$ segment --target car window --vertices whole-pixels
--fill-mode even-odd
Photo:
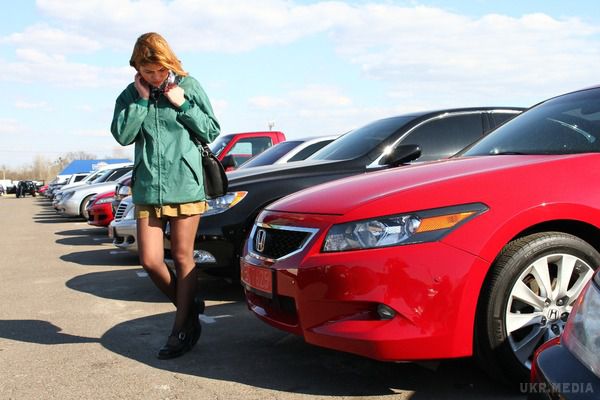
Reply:
[[[273,164],[276,161],[286,154],[291,150],[303,142],[301,141],[286,141],[277,144],[257,155],[241,165],[239,168],[247,168]]]
[[[215,142],[209,144],[209,147],[214,154],[218,156],[229,143],[233,138],[233,135],[227,135],[219,137],[214,141]]]
[[[132,167],[126,167],[124,168],[119,168],[114,170],[113,169],[111,174],[107,177],[106,181],[114,181],[116,180],[128,172],[132,170]]]
[[[235,165],[240,165],[251,158],[261,153],[272,145],[271,137],[252,137],[250,138],[243,138],[236,142],[227,155],[231,155],[234,161]]]
[[[489,114],[489,115],[494,124],[494,127],[500,126],[500,125],[520,114],[517,112],[509,112],[495,111],[490,113]]]
[[[367,154],[378,146],[384,141],[391,136],[406,123],[415,118],[407,116],[382,119],[375,121],[355,130],[347,133],[323,148],[308,158],[311,160],[340,160],[353,159]]]
[[[331,140],[326,140],[311,144],[301,150],[296,154],[287,161],[289,162],[300,161],[305,159],[327,145],[333,141],[333,139],[329,139]]]
[[[433,160],[450,157],[468,145],[480,138],[483,133],[483,124],[482,117],[480,112],[454,115],[450,115],[429,120],[419,125],[402,138],[399,143],[404,145],[409,144],[415,144],[420,146],[422,154],[418,161],[424,161]]]
[[[574,93],[552,99],[528,110],[520,115],[509,121],[461,153],[466,156],[504,154],[567,154],[587,152],[600,152],[600,89],[594,89]]]

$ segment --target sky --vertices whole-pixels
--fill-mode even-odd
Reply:
[[[24,0],[5,3],[0,21],[0,166],[15,168],[30,165],[37,156],[53,160],[68,152],[83,151],[100,157],[133,157],[133,146],[120,147],[109,132],[116,97],[133,79],[135,72],[128,63],[135,40],[143,33],[153,31],[165,36],[188,72],[200,81],[209,97],[224,134],[269,129],[270,124],[290,138],[339,134],[377,119],[414,111],[467,106],[529,106],[550,97],[600,83],[600,8],[595,0],[510,0],[336,1],[282,0]]]

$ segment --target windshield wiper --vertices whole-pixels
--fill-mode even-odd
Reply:
[[[596,138],[592,135],[578,127],[577,125],[573,125],[560,120],[555,119],[551,118],[548,118],[548,120],[555,122],[563,126],[571,129],[585,137],[588,142],[591,143],[595,142]]]

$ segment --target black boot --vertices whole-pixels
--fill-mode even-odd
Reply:
[[[157,355],[158,359],[169,359],[178,357],[184,354],[190,350],[193,346],[192,341],[194,336],[193,332],[180,331],[180,332],[171,334],[168,339],[166,343],[159,351]]]
[[[195,296],[193,301],[192,312],[190,318],[192,322],[192,332],[191,345],[192,347],[196,344],[200,337],[202,328],[199,319],[200,314],[203,314],[205,309],[205,303],[203,299],[199,296]]]

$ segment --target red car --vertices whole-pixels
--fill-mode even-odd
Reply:
[[[113,207],[113,201],[115,198],[115,191],[110,191],[103,193],[97,195],[92,199],[87,207],[88,219],[88,224],[98,226],[108,226],[114,218]]]
[[[381,360],[400,361],[442,359],[476,355],[482,366],[495,377],[508,381],[528,381],[533,351],[545,341],[560,334],[576,299],[600,262],[600,87],[570,93],[540,103],[500,127],[453,158],[355,176],[306,189],[268,205],[258,217],[248,239],[240,267],[249,309],[260,319],[277,328],[303,336],[309,343]]]

